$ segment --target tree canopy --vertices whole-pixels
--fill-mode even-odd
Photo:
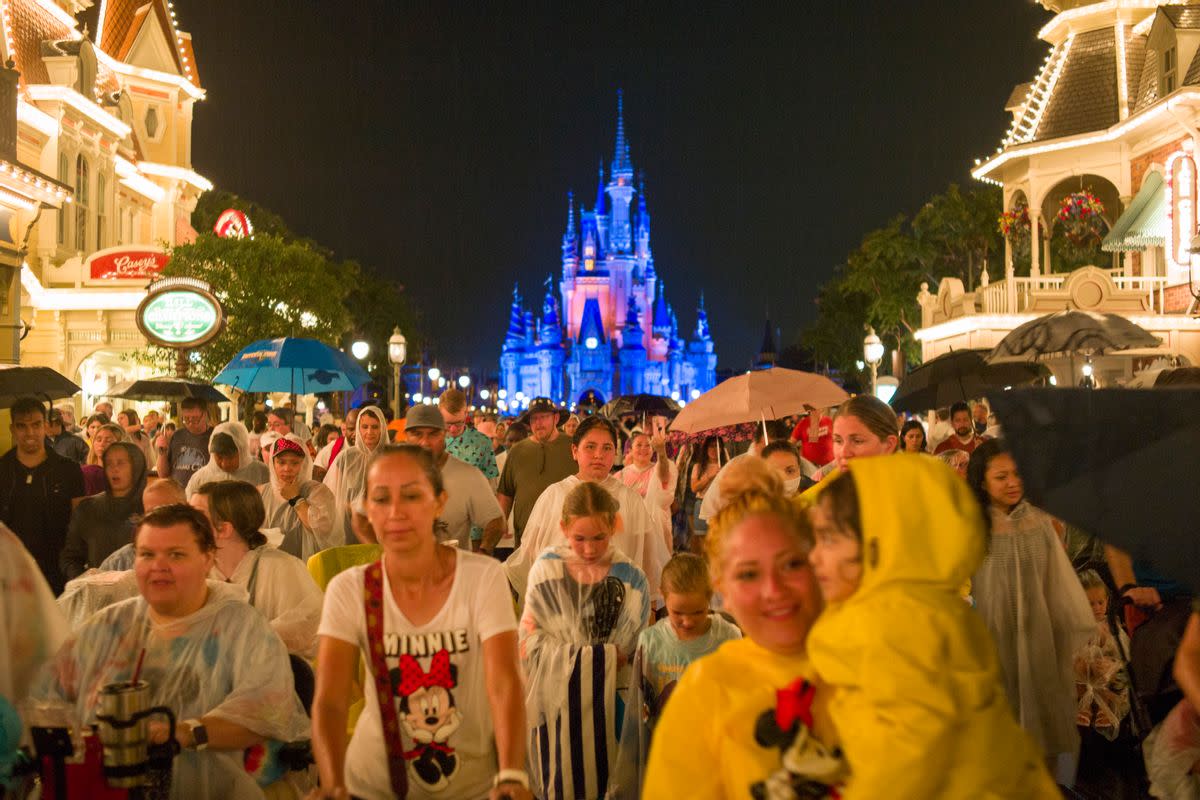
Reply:
[[[400,326],[410,343],[410,353],[420,348],[419,322],[404,295],[402,285],[355,261],[339,261],[329,249],[312,240],[296,235],[280,216],[258,204],[228,192],[211,191],[201,196],[191,222],[200,233],[195,242],[172,247],[164,276],[191,276],[208,282],[224,306],[227,318],[226,329],[213,341],[193,354],[192,376],[210,381],[238,352],[253,341],[288,336],[313,338],[341,348],[360,337],[372,346],[366,366],[376,380],[387,381],[391,374],[386,342],[395,327]],[[229,208],[244,211],[255,231],[249,239],[221,238],[211,232],[219,213]],[[143,357],[166,367],[175,359],[172,352],[152,347]]]
[[[900,214],[864,236],[858,247],[834,271],[833,277],[820,288],[816,301],[818,317],[802,334],[801,343],[814,360],[851,378],[861,377],[862,343],[867,325],[873,326],[889,351],[900,350],[908,362],[915,362],[919,352],[913,335],[920,326],[921,316],[916,297],[923,280],[934,288],[942,277],[959,277],[969,289],[975,286],[986,264],[993,273],[1005,250],[996,223],[1002,207],[998,188],[984,186],[964,193],[952,183],[945,192],[930,199],[912,219]]]

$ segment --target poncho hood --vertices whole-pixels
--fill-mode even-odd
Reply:
[[[290,451],[302,456],[303,460],[296,482],[301,486],[312,479],[313,467],[312,459],[302,438],[293,433],[279,437],[271,445],[271,457],[268,464],[270,475],[270,483],[277,493],[280,485],[275,466],[275,455],[280,440],[286,440],[298,445],[299,451]]]
[[[379,407],[372,405],[361,407],[355,423],[355,440],[353,448],[368,456],[388,443],[388,424],[386,416]],[[380,423],[381,433],[379,441],[374,448],[367,448],[362,438],[362,422],[365,415],[371,415]]]
[[[212,443],[217,434],[224,433],[230,436],[238,448],[239,458],[239,469],[246,467],[250,462],[253,456],[250,449],[248,431],[241,422],[233,421],[228,421],[216,425],[213,429],[213,434],[209,440],[209,452],[212,453]]]
[[[863,578],[859,588],[846,604],[896,584],[919,585],[956,593],[979,567],[987,553],[983,515],[966,482],[938,459],[918,454],[899,454],[852,460],[848,467],[857,489],[862,536]]]

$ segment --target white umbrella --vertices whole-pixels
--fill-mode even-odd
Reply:
[[[687,404],[671,424],[670,430],[685,433],[695,433],[731,425],[777,419],[804,412],[806,406],[821,408],[837,405],[850,397],[845,391],[823,375],[776,367],[771,369],[754,371],[727,380]]]

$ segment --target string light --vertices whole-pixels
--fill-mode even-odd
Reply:
[[[58,85],[32,84],[25,87],[30,99],[63,103],[87,117],[102,128],[120,139],[124,139],[132,131],[131,127],[70,87]]]

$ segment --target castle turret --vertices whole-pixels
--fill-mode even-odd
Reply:
[[[681,394],[685,400],[691,400],[694,396],[707,391],[716,385],[716,357],[714,345],[709,327],[703,292],[701,292],[697,313],[696,327],[692,337],[687,344],[681,384]]]
[[[765,369],[773,367],[777,360],[778,353],[770,320],[768,319],[765,324],[763,341],[760,346],[760,350],[753,365],[755,369]]]
[[[643,179],[638,192],[638,206],[635,229],[636,235],[636,254],[639,259],[651,262],[650,237],[650,215],[648,214],[644,183]]]
[[[639,318],[639,313],[634,296],[630,295],[627,306],[625,324],[622,330],[622,344],[619,355],[621,369],[619,390],[621,394],[637,394],[643,392],[647,354],[642,342],[644,334]]]
[[[578,235],[576,228],[573,193],[568,192],[568,212],[567,223],[562,242],[562,254],[563,276],[574,275],[579,266]]]
[[[610,219],[609,212],[606,206],[605,179],[603,159],[601,159],[598,170],[598,179],[596,199],[592,213],[597,231],[599,247],[606,250],[608,246],[608,236],[610,229]]]
[[[523,349],[526,337],[525,320],[522,310],[522,302],[519,292],[518,284],[514,283],[513,294],[508,326],[503,347],[503,352]]]

